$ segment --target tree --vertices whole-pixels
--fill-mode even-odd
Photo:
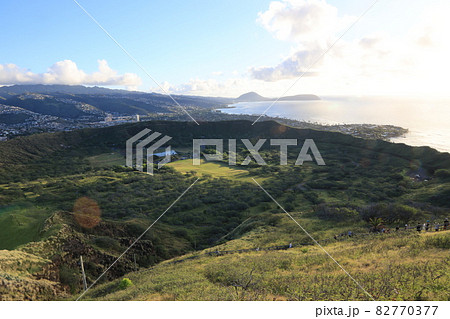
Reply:
[[[383,225],[383,219],[378,217],[374,217],[369,219],[369,222],[372,227],[371,231],[375,232],[379,231]]]

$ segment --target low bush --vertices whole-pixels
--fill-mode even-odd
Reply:
[[[123,278],[120,282],[118,286],[119,289],[122,290],[123,290],[133,285],[132,281],[128,278]]]
[[[427,247],[431,247],[445,249],[449,249],[450,247],[450,235],[446,234],[445,235],[439,236],[434,236],[426,239],[425,242],[425,246]]]

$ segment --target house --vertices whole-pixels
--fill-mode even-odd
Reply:
[[[159,157],[165,157],[166,155],[166,152],[161,152],[159,153],[155,153],[152,155]],[[176,151],[172,150],[168,152],[167,152],[168,154],[172,156],[172,155],[176,155],[177,153]]]

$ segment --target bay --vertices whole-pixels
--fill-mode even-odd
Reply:
[[[429,146],[443,152],[450,152],[450,98],[431,98],[379,97],[324,97],[320,100],[308,101],[279,101],[272,105],[266,113],[269,116],[281,117],[324,124],[372,124],[401,126],[410,130],[405,136],[392,139],[391,141],[403,143],[414,146]],[[239,102],[221,110],[222,112],[232,114],[243,114],[260,115],[274,102],[265,100],[264,102]]]

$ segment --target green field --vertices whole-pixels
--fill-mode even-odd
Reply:
[[[107,167],[119,165],[124,165],[125,163],[125,157],[118,153],[113,152],[111,153],[106,153],[94,156],[89,157],[87,158],[90,164],[94,167],[98,168],[103,167]]]
[[[214,162],[208,162],[202,159],[200,165],[193,165],[193,159],[186,159],[172,162],[166,165],[171,167],[184,174],[194,172],[199,176],[203,176],[208,175],[214,178],[226,178],[243,182],[253,182],[247,170],[231,166],[224,163]],[[258,182],[263,180],[266,178],[260,178],[255,177]]]
[[[184,174],[194,172],[199,176],[209,175],[215,178],[227,178],[244,182],[253,182],[247,170],[227,165],[223,163],[215,162],[208,162],[204,160],[201,160],[201,165],[193,165],[192,159],[186,159],[170,162],[167,166],[171,167]],[[105,153],[93,156],[87,158],[89,162],[93,167],[98,168],[108,167],[125,164],[125,160],[124,156],[115,152],[110,153]],[[258,182],[264,180],[264,178],[256,178]]]

